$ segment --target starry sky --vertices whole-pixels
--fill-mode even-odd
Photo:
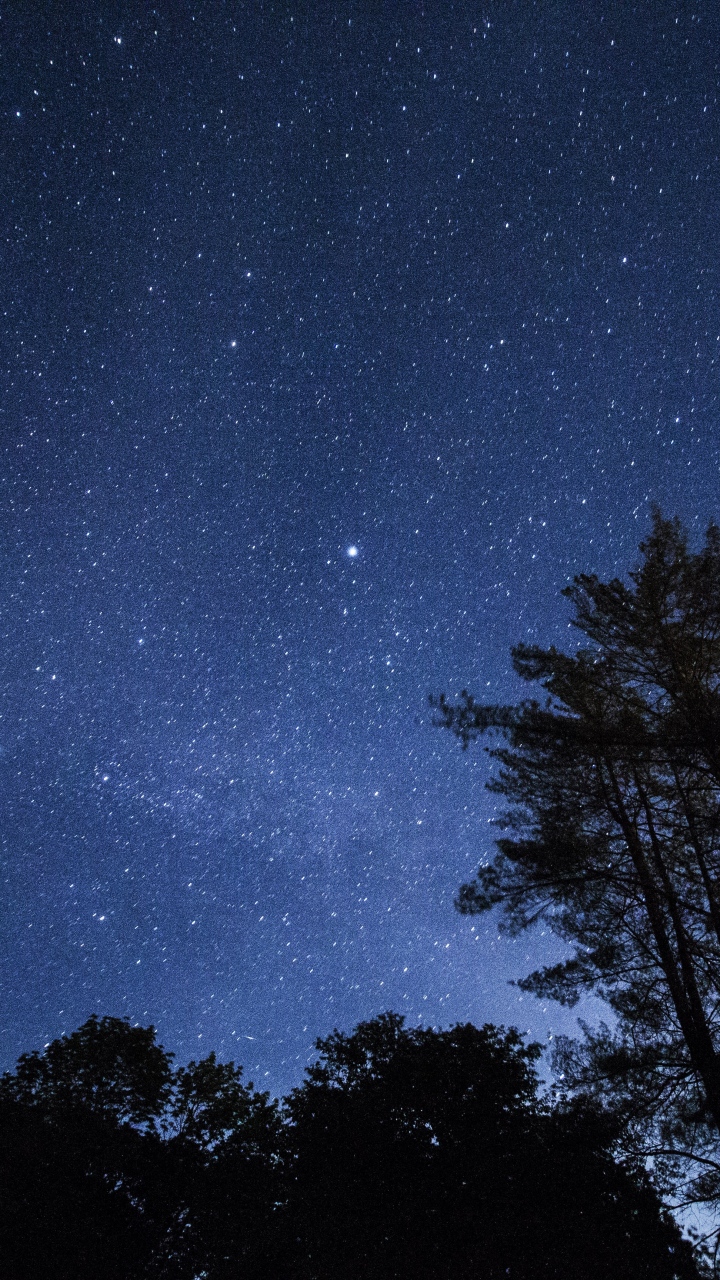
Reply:
[[[452,896],[493,846],[486,759],[432,727],[427,694],[464,688],[497,701],[519,696],[507,654],[516,640],[573,644],[561,588],[575,572],[624,573],[634,562],[655,501],[698,535],[719,510],[720,194],[718,95],[720,15],[715,4],[404,0],[187,0],[78,4],[7,5],[0,19],[3,219],[0,445],[0,1068],[98,1011],[152,1024],[181,1061],[215,1049],[273,1092],[298,1083],[316,1037],[393,1007],[412,1023],[510,1022],[540,1038],[574,1027],[576,1015],[522,996],[507,981],[559,952],[549,937],[499,938],[495,920],[459,918]]]

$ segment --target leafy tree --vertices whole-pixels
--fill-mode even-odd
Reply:
[[[111,1280],[123,1280],[147,1263],[173,1228],[177,1203],[162,1193],[168,1182],[167,1159],[157,1136],[157,1120],[169,1102],[172,1083],[171,1056],[155,1043],[154,1029],[133,1027],[124,1019],[91,1017],[80,1029],[20,1058],[15,1072],[0,1077],[0,1253],[6,1280],[27,1280],[40,1274],[58,1280],[83,1280],[101,1273]]]
[[[164,1127],[177,1164],[174,1193],[176,1200],[182,1185],[184,1210],[179,1216],[180,1229],[168,1242],[164,1274],[175,1278],[177,1254],[194,1260],[194,1272],[215,1280],[237,1280],[238,1273],[259,1280],[277,1280],[283,1247],[277,1210],[283,1199],[282,1124],[277,1103],[241,1080],[242,1069],[232,1063],[221,1064],[212,1053],[205,1059],[177,1069]]]
[[[49,1109],[81,1107],[114,1122],[153,1127],[170,1097],[172,1079],[171,1056],[155,1043],[154,1028],[131,1027],[128,1020],[92,1015],[78,1030],[51,1042],[42,1053],[35,1051],[21,1055],[15,1073],[6,1073],[0,1080],[0,1098]]]
[[[0,1255],[4,1280],[32,1280],[39,1275],[52,1280],[88,1280],[101,1274],[112,1280],[123,1280],[142,1272],[167,1235],[175,1229],[175,1200],[160,1194],[160,1187],[169,1183],[164,1166],[162,1146],[154,1135],[142,1134],[128,1125],[117,1125],[87,1108],[54,1106],[50,1111],[37,1105],[28,1106],[5,1098],[0,1104]]]
[[[82,1280],[102,1274],[111,1280],[150,1275],[178,1280],[201,1273],[216,1253],[216,1199],[227,1183],[227,1167],[232,1164],[235,1195],[261,1207],[260,1185],[245,1187],[252,1174],[240,1156],[274,1140],[277,1107],[241,1081],[241,1068],[217,1062],[215,1056],[172,1070],[172,1055],[156,1044],[154,1028],[133,1027],[124,1019],[92,1017],[79,1030],[19,1059],[16,1071],[0,1077],[0,1255],[3,1260],[3,1280],[26,1280],[41,1275],[58,1280]],[[235,1213],[232,1237],[237,1253],[243,1254]],[[254,1220],[245,1212],[245,1227]]]
[[[697,1276],[692,1256],[643,1177],[618,1166],[610,1156],[611,1133],[590,1113],[554,1114],[537,1101],[536,1045],[525,1046],[517,1032],[491,1027],[458,1026],[443,1032],[404,1029],[402,1017],[385,1013],[347,1036],[338,1032],[317,1043],[322,1057],[288,1099],[290,1162],[286,1209],[288,1238],[293,1242],[284,1274],[296,1280],[329,1280],[340,1275],[352,1280],[387,1280],[410,1275],[431,1280],[461,1276],[489,1280],[508,1275],[524,1280],[625,1278]]]
[[[704,1195],[718,1192],[716,1156],[720,1109],[720,530],[711,524],[701,551],[692,553],[681,525],[656,513],[651,534],[641,546],[643,560],[627,582],[580,575],[564,593],[574,606],[574,625],[585,639],[575,653],[520,645],[512,652],[516,672],[545,689],[545,697],[509,707],[482,705],[464,691],[460,703],[434,698],[438,723],[450,728],[466,746],[478,736],[496,731],[501,743],[489,751],[501,768],[488,786],[509,802],[496,854],[459,893],[458,909],[474,914],[500,906],[505,928],[517,933],[542,920],[571,948],[567,959],[529,975],[519,986],[572,1006],[585,992],[602,996],[614,1013],[613,1027],[587,1032],[584,1044],[561,1046],[562,1063],[570,1081],[620,1110],[638,1138],[654,1142],[656,1151],[692,1153],[705,1162]]]
[[[423,1280],[455,1277],[596,1280],[607,1277],[698,1280],[692,1256],[642,1176],[617,1165],[610,1156],[611,1132],[592,1114],[556,1114],[536,1100],[538,1046],[524,1045],[517,1032],[467,1026],[444,1032],[405,1029],[398,1016],[386,1013],[347,1036],[337,1032],[317,1044],[322,1054],[283,1110],[240,1080],[240,1069],[210,1057],[174,1071],[150,1028],[141,1037],[124,1021],[97,1018],[35,1055],[27,1055],[0,1083],[0,1252],[3,1280],[87,1280],[102,1274],[112,1280],[195,1280],[326,1280],[341,1274],[349,1280],[383,1280],[412,1274]]]
[[[286,1195],[285,1129],[276,1104],[268,1102],[265,1095],[256,1095],[256,1104],[241,1125],[213,1152],[194,1188],[192,1203],[192,1222],[198,1257],[203,1265],[196,1269],[210,1280],[237,1280],[239,1275],[254,1280],[278,1280],[287,1274],[287,1260],[295,1247],[288,1235],[284,1207]]]

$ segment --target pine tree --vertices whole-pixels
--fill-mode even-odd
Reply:
[[[612,1028],[587,1029],[584,1044],[563,1043],[559,1053],[569,1081],[612,1105],[657,1150],[693,1151],[705,1161],[705,1190],[715,1195],[717,1134],[720,1123],[720,530],[711,524],[701,551],[692,554],[680,523],[655,513],[651,536],[641,545],[642,561],[628,583],[581,574],[566,591],[583,642],[573,654],[521,644],[512,653],[518,675],[543,687],[546,696],[511,707],[482,705],[464,691],[459,703],[433,698],[438,723],[453,730],[464,745],[495,730],[502,743],[487,750],[500,767],[488,786],[509,802],[496,854],[458,894],[459,911],[478,914],[499,906],[505,928],[517,933],[541,920],[572,949],[568,959],[530,974],[519,986],[572,1006],[584,993],[599,995],[613,1010]]]

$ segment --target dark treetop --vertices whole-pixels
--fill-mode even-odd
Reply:
[[[6,1280],[150,1279],[269,1280],[401,1280],[409,1275],[428,1280],[506,1280],[608,1280],[698,1280],[691,1250],[637,1168],[621,1168],[611,1157],[613,1130],[587,1111],[553,1111],[536,1098],[538,1045],[525,1045],[516,1031],[464,1024],[443,1032],[404,1028],[402,1017],[388,1012],[346,1034],[336,1031],[316,1043],[321,1056],[280,1108],[240,1080],[240,1069],[210,1057],[176,1070],[152,1032],[116,1019],[91,1020],[70,1036],[51,1043],[43,1055],[26,1055],[0,1082],[0,1247]]]
[[[524,679],[540,683],[547,697],[511,708],[478,704],[466,693],[458,705],[439,698],[440,721],[457,733],[464,746],[481,734],[499,730],[506,744],[489,752],[501,765],[490,788],[510,801],[496,855],[459,894],[460,911],[476,915],[501,906],[507,928],[520,933],[541,920],[571,948],[569,958],[530,974],[519,986],[572,1006],[586,990],[602,996],[615,1016],[614,1027],[588,1032],[583,1046],[562,1045],[559,1057],[567,1079],[618,1111],[650,1151],[688,1153],[702,1162],[704,1193],[717,1202],[720,1113],[720,1029],[717,1016],[720,985],[720,530],[711,524],[702,550],[691,554],[680,522],[665,520],[656,512],[651,536],[642,545],[643,561],[628,583],[583,574],[566,590],[586,645],[572,654],[523,645],[514,650],[515,668]]]

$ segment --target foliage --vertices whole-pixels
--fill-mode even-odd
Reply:
[[[223,1152],[232,1149],[236,1189],[242,1185],[242,1152],[255,1152],[261,1139],[273,1131],[277,1107],[241,1081],[241,1068],[217,1062],[215,1056],[172,1070],[172,1055],[156,1044],[154,1028],[131,1027],[125,1019],[91,1017],[79,1030],[52,1042],[44,1051],[21,1055],[16,1071],[0,1078],[0,1247],[4,1280],[24,1280],[41,1275],[58,1280],[84,1280],[91,1277],[195,1276],[213,1250],[202,1232]]]
[[[42,1053],[36,1051],[20,1056],[15,1074],[8,1073],[0,1079],[0,1098],[45,1108],[85,1108],[106,1119],[145,1127],[152,1124],[169,1099],[172,1079],[171,1056],[155,1043],[154,1028],[131,1027],[127,1020],[93,1015],[76,1031],[49,1044]]]
[[[0,1087],[0,1246],[3,1280],[88,1280],[101,1274],[112,1280],[195,1280],[331,1280],[387,1280],[412,1274],[420,1280],[456,1277],[597,1280],[613,1273],[620,1279],[698,1280],[693,1257],[642,1175],[616,1164],[610,1153],[612,1134],[592,1113],[557,1113],[537,1101],[537,1046],[525,1045],[517,1032],[489,1026],[407,1030],[399,1016],[389,1013],[318,1042],[320,1057],[281,1109],[241,1082],[239,1069],[210,1057],[176,1070],[153,1036],[114,1019],[95,1020],[36,1055],[25,1055]],[[125,1090],[112,1108],[107,1101],[119,1079],[161,1082],[154,1114],[148,1108],[145,1084],[136,1099]]]
[[[569,1082],[620,1111],[635,1140],[653,1145],[656,1152],[690,1152],[704,1162],[706,1186],[712,1180],[720,1119],[720,730],[720,531],[711,524],[702,550],[691,554],[681,525],[655,513],[652,533],[641,547],[643,561],[627,583],[581,574],[565,592],[575,609],[574,624],[587,643],[572,654],[520,644],[512,653],[517,673],[544,688],[545,698],[510,707],[480,705],[466,692],[457,705],[437,698],[438,723],[450,728],[466,746],[480,735],[496,731],[502,743],[489,751],[500,767],[489,787],[509,801],[497,854],[458,895],[459,910],[474,913],[500,906],[505,927],[516,933],[542,919],[572,950],[568,959],[530,975],[520,986],[572,1006],[587,991],[602,997],[613,1011],[613,1025],[587,1034],[583,1045],[562,1044],[559,1056]]]
[[[291,1122],[292,1174],[288,1202],[289,1223],[298,1247],[290,1274],[298,1279],[386,1280],[409,1275],[435,1280],[461,1275],[489,1280],[508,1275],[536,1280],[546,1277],[676,1277],[697,1275],[690,1253],[642,1176],[619,1167],[610,1157],[611,1132],[591,1113],[554,1113],[537,1102],[536,1045],[525,1046],[516,1031],[493,1027],[457,1026],[443,1032],[405,1029],[399,1016],[385,1013],[347,1036],[337,1032],[317,1044],[322,1057],[286,1102]]]

